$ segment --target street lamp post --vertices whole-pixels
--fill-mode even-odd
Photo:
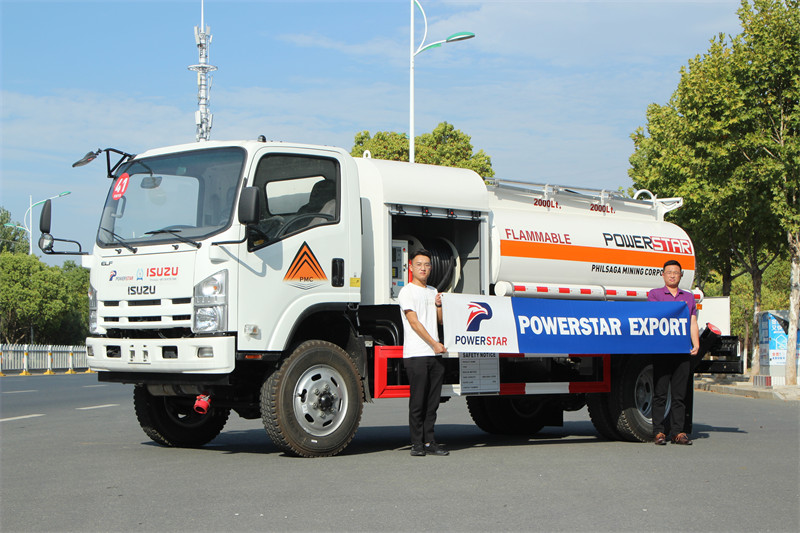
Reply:
[[[29,195],[29,207],[23,218],[23,222],[26,226],[19,226],[15,224],[6,223],[4,226],[17,228],[25,230],[27,232],[29,241],[29,255],[33,255],[33,246],[32,231],[33,225],[32,221],[33,213],[33,207],[43,204],[48,200],[56,199],[71,194],[71,191],[64,191],[52,197],[33,203],[32,199],[32,195]]]
[[[422,52],[429,49],[438,47],[446,43],[457,42],[469,39],[474,38],[476,34],[469,32],[458,32],[451,35],[445,39],[425,45],[425,40],[427,36],[427,19],[424,11],[418,0],[410,0],[410,106],[409,133],[409,162],[415,162],[414,113],[414,103],[415,99],[414,92],[414,71],[415,57]],[[424,30],[423,37],[418,47],[415,48],[415,34],[414,30],[415,6],[418,7],[423,17],[424,25]]]

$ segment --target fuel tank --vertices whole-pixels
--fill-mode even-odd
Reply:
[[[695,269],[694,245],[688,235],[679,227],[663,220],[663,213],[680,205],[680,199],[632,199],[613,192],[541,187],[537,188],[507,187],[490,187],[491,273],[496,293],[502,295],[538,292],[537,296],[559,297],[579,296],[614,299],[642,299],[648,290],[663,285],[662,268],[667,260],[678,260],[684,272],[680,287],[691,290]]]

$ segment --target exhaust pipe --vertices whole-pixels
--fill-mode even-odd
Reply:
[[[210,407],[211,400],[209,395],[205,394],[201,394],[196,397],[196,401],[194,405],[194,411],[202,415],[206,415]]]

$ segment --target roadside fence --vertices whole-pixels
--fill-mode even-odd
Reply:
[[[63,371],[68,374],[83,372],[89,372],[85,345],[74,345],[70,346],[64,345],[0,344],[0,375],[4,375],[6,371],[21,375],[31,375],[31,371],[46,374],[55,374],[55,371]]]

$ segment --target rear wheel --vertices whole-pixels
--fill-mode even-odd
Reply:
[[[486,402],[489,398],[476,396],[468,396],[466,399],[467,407],[470,415],[476,426],[485,432],[492,434],[500,433],[500,431],[490,415],[490,411],[487,407]]]
[[[229,417],[230,409],[211,406],[206,414],[200,414],[194,411],[194,398],[175,396],[153,396],[144,385],[137,385],[134,389],[134,405],[137,418],[144,432],[154,441],[165,446],[182,447],[199,447],[211,441],[222,431]]]
[[[622,370],[621,378],[617,384],[616,390],[612,390],[617,407],[615,415],[617,431],[624,440],[635,442],[650,442],[653,438],[652,410],[654,397],[653,368],[649,357],[639,356],[633,356],[628,358]],[[669,398],[665,412],[669,411],[670,403]]]
[[[329,342],[314,340],[302,343],[264,382],[261,393],[261,407],[262,419],[269,436],[278,447],[294,455],[309,457],[332,456],[342,451],[353,438],[358,428],[363,408],[363,389],[360,377],[353,362],[344,350]]]
[[[531,436],[539,432],[551,417],[550,404],[546,399],[533,396],[506,397],[498,396],[474,396],[467,398],[467,403],[470,414],[477,426],[488,433]]]
[[[610,398],[608,393],[591,393],[587,395],[587,405],[590,418],[595,428],[601,436],[609,440],[620,440],[621,436],[617,429],[616,418],[612,418],[609,402]]]

